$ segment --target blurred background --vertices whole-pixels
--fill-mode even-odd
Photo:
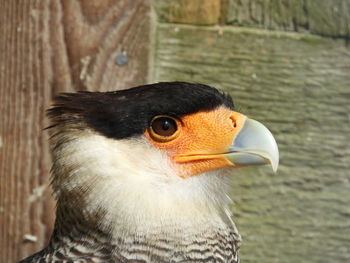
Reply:
[[[274,175],[269,167],[238,169],[232,176],[232,209],[235,221],[243,237],[240,253],[243,263],[350,262],[350,0],[114,0],[96,1],[80,0],[60,1],[20,0],[16,1],[0,0],[0,262],[14,262],[44,247],[50,236],[53,226],[55,205],[49,185],[50,155],[48,143],[48,132],[42,130],[49,124],[45,114],[53,96],[61,92],[73,92],[78,90],[105,91],[127,88],[151,82],[180,80],[208,84],[230,93],[234,99],[237,110],[265,124],[275,136],[280,149],[280,168]]]

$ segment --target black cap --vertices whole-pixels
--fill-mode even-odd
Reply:
[[[107,137],[118,139],[122,139],[141,134],[147,129],[152,118],[157,115],[168,115],[176,117],[201,111],[208,111],[216,108],[220,106],[224,106],[231,109],[234,107],[232,99],[229,95],[223,93],[212,87],[202,84],[182,82],[161,82],[113,92],[89,92],[65,93],[55,98],[55,103],[48,113],[53,122],[53,126],[64,124],[74,124],[74,126],[83,128],[86,125]]]

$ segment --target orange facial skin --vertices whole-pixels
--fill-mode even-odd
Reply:
[[[145,137],[156,147],[166,151],[174,163],[178,173],[182,178],[193,176],[207,171],[225,167],[234,166],[224,155],[232,144],[234,139],[241,129],[246,119],[244,115],[230,110],[226,108],[220,108],[206,112],[198,112],[193,114],[185,115],[176,121],[178,130],[172,136],[164,138],[153,133],[151,129],[145,130]]]

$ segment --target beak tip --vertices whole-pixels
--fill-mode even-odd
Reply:
[[[272,169],[274,173],[276,173],[278,169],[278,165],[279,165],[277,160],[277,163],[271,163]]]
[[[274,139],[274,144],[271,144],[275,146],[273,150],[271,151],[273,156],[272,157],[270,160],[270,161],[272,168],[273,172],[276,173],[279,165],[279,152],[277,144],[275,140]]]

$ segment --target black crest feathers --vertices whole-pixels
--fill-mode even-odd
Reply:
[[[207,111],[222,106],[233,109],[233,102],[231,97],[209,86],[201,84],[181,82],[163,82],[112,92],[89,92],[65,93],[55,98],[55,103],[52,108],[48,110],[48,115],[53,122],[53,126],[68,123],[81,125],[81,127],[87,126],[108,137],[117,139],[121,139],[141,134],[145,131],[148,126],[151,119],[156,115],[164,114],[176,117],[200,111]]]

